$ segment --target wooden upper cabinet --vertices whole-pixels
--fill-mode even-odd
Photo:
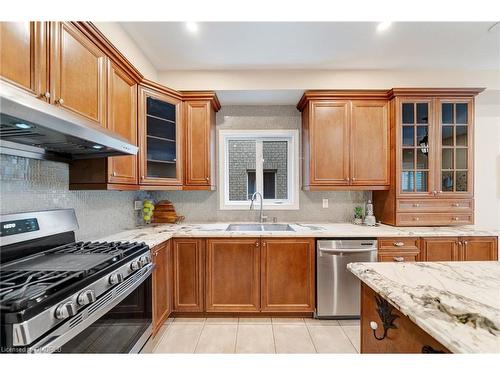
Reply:
[[[441,98],[436,100],[436,121],[437,125],[436,134],[436,177],[435,182],[437,198],[472,198],[473,194],[473,151],[474,147],[473,132],[473,98]]]
[[[484,90],[479,88],[436,88],[400,89],[395,88],[390,91],[391,145],[392,159],[391,166],[392,174],[389,192],[373,192],[375,215],[384,223],[401,226],[461,225],[474,223],[473,179],[474,163],[473,159],[474,97]]]
[[[350,115],[349,102],[345,101],[332,102],[326,101],[312,101],[310,105],[309,136],[310,162],[310,185],[349,185],[349,119]]]
[[[178,93],[148,81],[143,81],[138,90],[138,127],[139,149],[139,183],[149,190],[162,189],[182,189],[183,179],[183,158],[182,154],[183,150],[182,143],[183,139],[182,112],[182,98]]]
[[[108,60],[106,56],[96,45],[74,26],[65,22],[51,22],[50,32],[51,38],[50,48],[51,52],[50,76],[51,102],[67,110],[84,117],[100,126],[106,127],[106,77],[107,71],[106,67]]]
[[[276,312],[313,312],[315,307],[315,262],[314,239],[302,238],[263,238],[261,242],[261,311]]]
[[[206,253],[206,312],[236,312],[259,311],[260,305],[260,240],[256,238],[245,238],[237,239],[232,238],[228,239],[208,239]]]
[[[435,108],[433,100],[429,98],[419,98],[405,97],[396,99],[396,174],[399,197],[404,198],[412,197],[417,198],[427,198],[434,195],[435,187],[435,156],[437,147],[434,135],[435,131],[435,120],[434,116]]]
[[[0,22],[0,75],[3,80],[23,89],[34,95],[39,97],[45,100],[49,96],[48,89],[47,58],[47,24],[44,22]]]
[[[152,249],[152,260],[155,265],[152,280],[153,336],[157,333],[170,314],[172,310],[173,294],[172,296],[173,289],[172,285],[173,281],[173,277],[172,273],[173,269],[172,258],[172,245],[170,240]]]
[[[215,92],[183,92],[183,97],[188,97],[189,99],[184,101],[185,139],[185,152],[184,189],[189,190],[207,190],[215,188],[215,112],[221,108]]]
[[[173,240],[173,256],[174,298],[173,309],[177,312],[204,312],[204,289],[205,241],[198,239],[183,239],[179,238]]]
[[[441,237],[439,238],[422,238],[421,242],[421,246],[420,261],[459,261],[459,239],[456,237]]]
[[[350,173],[352,185],[389,185],[390,163],[390,155],[389,151],[390,137],[388,115],[388,101],[371,101],[352,101],[351,119],[350,140]]]
[[[297,107],[302,113],[303,188],[307,190],[378,190],[390,189],[390,133],[387,92],[383,90],[353,91],[308,91],[304,94]]]
[[[132,144],[137,145],[137,86],[135,81],[120,68],[114,64],[110,64],[108,74],[108,128],[126,139]],[[110,183],[137,184],[137,155],[127,156],[112,157],[108,158],[108,178]]]
[[[461,237],[460,240],[460,260],[465,261],[494,261],[498,260],[498,241],[496,237]]]

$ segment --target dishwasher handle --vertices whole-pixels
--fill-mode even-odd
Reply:
[[[377,249],[376,248],[364,249],[323,249],[319,248],[320,256],[324,254],[327,255],[332,256],[336,255],[353,254],[368,253],[377,251]]]

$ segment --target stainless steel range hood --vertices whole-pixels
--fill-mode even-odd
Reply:
[[[0,82],[0,153],[34,158],[65,161],[76,159],[98,158],[110,156],[129,155],[135,155],[138,150],[137,146],[130,144],[127,140],[76,115],[38,99],[21,90],[4,83]]]

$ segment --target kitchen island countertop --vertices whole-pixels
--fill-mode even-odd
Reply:
[[[381,263],[350,263],[347,268],[364,283],[390,303],[419,327],[454,353],[500,353],[500,261],[488,262],[453,262]]]

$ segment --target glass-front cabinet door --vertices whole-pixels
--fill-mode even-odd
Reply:
[[[181,113],[180,100],[141,87],[140,92],[139,127],[141,142],[140,182],[144,184],[159,185],[182,185],[181,166],[181,144],[180,117]]]
[[[438,134],[439,150],[437,157],[437,168],[436,185],[438,193],[437,197],[466,196],[472,195],[473,178],[472,173],[472,151],[473,147],[472,138],[472,100],[439,99],[438,102],[438,115],[439,123]]]
[[[405,196],[427,196],[432,195],[433,189],[433,180],[434,174],[432,169],[435,144],[432,137],[433,130],[432,117],[433,109],[431,100],[413,100],[405,99],[400,101],[398,114],[399,118],[399,138],[398,142],[400,146],[398,149],[400,153],[398,157],[399,161],[399,194]]]

